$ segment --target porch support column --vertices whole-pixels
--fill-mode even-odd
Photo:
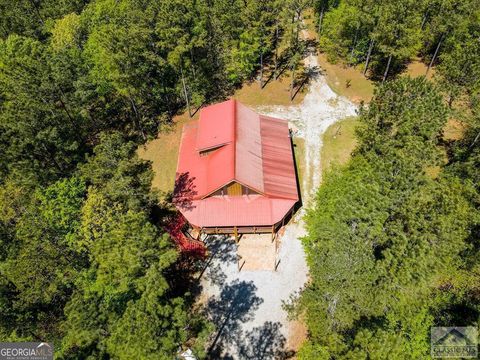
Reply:
[[[234,226],[233,232],[234,231],[235,242],[238,243],[239,240],[238,235],[238,231],[237,226]]]

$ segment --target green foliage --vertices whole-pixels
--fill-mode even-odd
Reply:
[[[62,343],[62,351],[66,358],[75,358],[80,354],[96,354],[96,349],[122,359],[129,359],[136,351],[138,358],[154,358],[163,353],[165,358],[174,354],[177,346],[185,340],[184,328],[186,323],[186,314],[181,299],[168,299],[169,286],[161,272],[176,260],[176,252],[169,248],[169,243],[148,220],[144,213],[125,209],[121,204],[112,202],[91,187],[88,198],[82,211],[81,240],[74,246],[87,254],[90,264],[76,283],[76,289],[65,309],[66,319],[64,325],[66,333]],[[87,320],[93,312],[96,316],[91,320]]]
[[[88,0],[44,0],[40,1],[34,0],[19,0],[14,2],[6,0],[0,1],[0,38],[5,38],[13,34],[20,34],[41,39],[45,37],[51,22],[55,19],[61,18],[65,14],[73,12],[80,12],[84,6],[88,3]]]
[[[382,3],[378,10],[378,19],[376,19],[376,25],[372,31],[371,37],[377,44],[379,50],[386,56],[391,55],[400,61],[409,59],[417,53],[420,47],[420,31],[421,17],[417,8],[418,2],[411,0],[404,0],[402,1]]]
[[[37,180],[55,179],[72,169],[81,156],[82,133],[81,128],[76,128],[80,118],[71,114],[65,102],[60,85],[52,77],[48,51],[43,44],[35,40],[14,35],[4,41],[0,41],[0,82],[2,102],[0,104],[0,122],[1,136],[6,143],[4,155],[1,160],[9,172],[16,173],[26,181]]]
[[[60,19],[56,21],[54,26],[52,30],[51,46],[54,51],[60,51],[66,48],[74,47],[80,45],[81,41],[80,34],[81,36],[81,20],[80,16],[74,13],[71,13]]]
[[[322,27],[322,31],[319,43],[320,48],[327,53],[330,61],[334,62],[340,59],[348,59],[351,49],[353,45],[354,35],[358,26],[360,26],[358,19],[360,18],[359,9],[343,1],[339,6],[326,13],[323,20]]]
[[[325,360],[330,359],[330,356],[326,348],[316,344],[312,344],[312,343],[308,341],[303,344],[298,353],[298,359],[303,360]]]
[[[388,86],[377,88],[375,94],[375,98],[369,105],[368,109],[361,109],[362,123],[358,133],[360,144],[358,152],[366,155],[371,151],[377,156],[383,156],[387,159],[402,161],[411,159],[417,163],[410,164],[420,170],[425,166],[437,164],[440,156],[437,147],[438,137],[446,123],[447,115],[447,110],[443,103],[443,99],[440,93],[429,83],[423,78],[410,79],[402,77]]]
[[[320,49],[325,52],[331,60],[336,61],[340,59],[347,63],[355,65],[367,62],[372,72],[372,77],[376,79],[390,72],[399,73],[412,58],[418,55],[424,57],[426,62],[436,63],[440,54],[440,64],[446,63],[441,72],[454,83],[463,78],[478,79],[470,70],[478,57],[478,49],[474,48],[466,51],[465,46],[476,47],[473,39],[477,39],[478,17],[478,0],[463,1],[453,0],[428,0],[420,1],[406,0],[385,2],[344,0],[332,4],[324,0],[317,0],[315,5],[320,31]],[[444,85],[451,87],[449,82],[448,78]],[[471,57],[471,61],[467,62],[465,57]]]
[[[477,5],[477,9],[471,9],[469,14],[456,21],[449,31],[445,41],[442,53],[440,55],[440,63],[438,67],[439,77],[440,82],[449,96],[449,104],[463,95],[478,97],[480,90],[480,62],[479,58],[480,50],[480,44],[478,40],[480,36],[480,12]]]
[[[308,234],[304,241],[312,281],[302,294],[299,305],[305,312],[313,346],[324,349],[333,356],[351,358],[427,358],[429,351],[429,329],[435,321],[436,300],[432,296],[443,282],[454,274],[461,274],[463,255],[470,247],[468,240],[473,208],[466,195],[468,191],[459,179],[444,175],[433,181],[424,170],[439,159],[438,141],[447,117],[446,109],[437,90],[424,79],[403,78],[379,88],[368,109],[363,109],[360,116],[359,145],[351,161],[346,167],[337,169],[328,175],[318,192],[314,207],[308,211],[306,219]]]
[[[129,208],[135,209],[138,208],[146,209],[154,204],[155,198],[155,194],[150,191],[153,174],[148,162],[139,159],[136,154],[136,143],[125,140],[123,136],[119,132],[103,133],[99,137],[100,143],[93,149],[93,156],[87,156],[86,162],[80,166],[80,171],[89,184],[91,184],[97,188],[101,188],[103,193],[113,201],[125,204]]]
[[[80,210],[85,192],[84,182],[74,177],[69,179],[61,180],[43,190],[37,190],[32,196],[29,204],[19,215],[15,227],[15,243],[10,244],[8,256],[2,264],[0,270],[5,306],[2,310],[6,315],[0,326],[10,335],[42,338],[55,333],[56,322],[62,315],[61,309],[67,300],[77,274],[85,259],[73,249],[69,245],[76,236],[80,218]],[[51,318],[51,329],[41,324]]]

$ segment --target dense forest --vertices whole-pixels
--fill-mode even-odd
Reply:
[[[152,173],[150,165],[136,156],[136,148],[171,123],[174,115],[226,97],[241,83],[261,76],[265,62],[277,71],[297,69],[304,49],[299,37],[304,9],[313,5],[319,36],[318,47],[333,60],[364,67],[365,73],[380,84],[372,101],[360,111],[359,144],[349,164],[331,171],[318,192],[315,205],[306,216],[308,236],[303,239],[312,280],[294,305],[295,313],[307,322],[309,338],[298,354],[302,359],[341,358],[423,358],[429,354],[429,328],[433,325],[478,325],[480,310],[480,10],[478,0],[373,1],[369,0],[214,0],[59,0],[0,0],[0,249],[0,340],[5,341],[52,341],[55,345],[56,357],[63,359],[173,359],[180,346],[187,343],[199,358],[205,357],[205,342],[213,327],[206,319],[191,310],[192,296],[180,286],[176,266],[180,256],[158,224],[158,196],[151,187]],[[424,79],[394,78],[411,59],[417,56],[435,69],[433,82]],[[464,138],[453,141],[442,136],[447,122],[453,119],[465,125]]]
[[[56,357],[66,359],[172,359],[181,345],[187,342],[200,358],[204,355],[202,341],[211,326],[190,310],[190,296],[181,292],[175,267],[179,255],[156,222],[154,214],[158,207],[158,198],[151,188],[152,171],[148,163],[136,158],[136,148],[170,122],[174,115],[226,96],[241,82],[252,77],[264,60],[279,66],[295,66],[290,59],[296,59],[300,13],[307,3],[290,1],[198,1],[100,0],[96,1],[2,0],[0,4],[0,249],[0,340],[5,341],[54,341]]]
[[[349,164],[331,171],[318,191],[314,207],[308,211],[306,219],[308,234],[304,239],[312,279],[294,309],[307,320],[310,338],[300,351],[301,359],[411,359],[430,358],[430,327],[435,326],[480,326],[480,320],[480,56],[480,5],[478,1],[416,1],[379,2],[346,0],[338,2],[320,1],[316,5],[321,48],[334,60],[367,66],[371,69],[370,75],[380,81],[393,76],[415,56],[422,57],[427,65],[437,64],[432,83],[424,78],[411,79],[407,77],[387,82],[377,88],[373,100],[361,109],[357,133],[358,145]],[[463,139],[448,139],[444,133],[448,122],[462,122],[464,129]]]

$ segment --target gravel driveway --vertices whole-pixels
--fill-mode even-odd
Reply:
[[[293,346],[291,339],[298,336],[292,322],[287,319],[287,315],[281,304],[302,288],[307,280],[308,272],[303,249],[299,239],[306,233],[301,219],[304,212],[302,208],[284,229],[280,237],[280,245],[278,255],[279,265],[277,271],[238,271],[238,266],[235,242],[222,236],[209,236],[208,243],[212,259],[201,280],[202,296],[206,311],[217,327],[210,350],[211,359],[280,359],[290,357],[294,352],[287,347]],[[330,125],[346,117],[355,115],[356,106],[345,98],[337,96],[327,84],[318,65],[317,57],[312,53],[303,61],[312,75],[307,95],[301,104],[293,106],[276,106],[256,108],[258,112],[280,118],[287,119],[296,136],[305,139],[305,169],[302,198],[304,206],[308,205],[314,191],[321,182],[320,151],[322,144],[322,135]]]

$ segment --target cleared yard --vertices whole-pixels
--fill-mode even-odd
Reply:
[[[341,165],[346,163],[350,159],[352,151],[354,150],[357,143],[355,135],[355,130],[359,120],[355,117],[351,117],[338,122],[330,126],[324,134],[323,137],[323,146],[321,152],[322,170],[322,174],[329,170],[332,165]]]
[[[140,146],[137,151],[138,156],[145,160],[151,161],[154,172],[154,177],[152,183],[153,187],[161,191],[162,199],[166,193],[172,192],[174,186],[179,147],[183,125],[189,122],[198,119],[198,115],[191,119],[187,114],[183,114],[175,117],[172,125],[162,130],[158,135],[156,139],[150,141],[143,146]]]

